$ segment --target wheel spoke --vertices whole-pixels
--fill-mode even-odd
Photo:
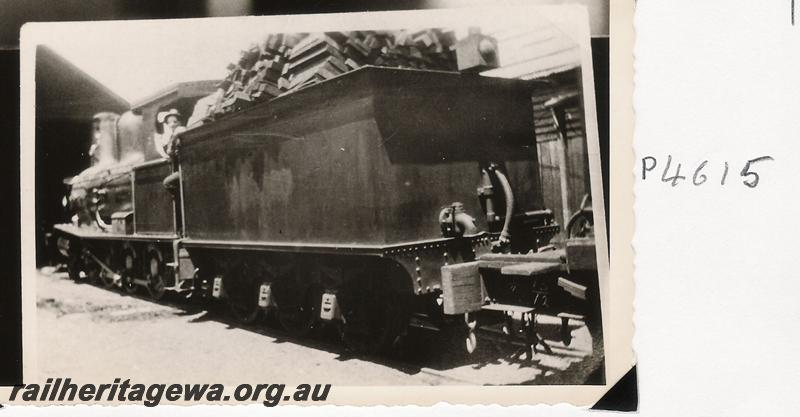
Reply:
[[[114,287],[115,283],[114,276],[115,275],[104,269],[100,274],[101,280],[103,285],[106,289],[110,289]],[[114,258],[112,253],[109,253],[104,260],[105,263],[108,268],[115,269],[113,260]]]
[[[165,293],[164,271],[163,264],[158,255],[154,252],[150,252],[148,266],[148,284],[147,288],[151,298],[157,301],[163,297]]]

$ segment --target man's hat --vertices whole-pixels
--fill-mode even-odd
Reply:
[[[173,108],[168,111],[163,112],[159,112],[157,116],[158,123],[164,123],[169,116],[173,116],[180,117],[180,114],[178,110]]]

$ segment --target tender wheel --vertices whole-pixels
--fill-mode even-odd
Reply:
[[[263,311],[257,304],[257,294],[252,295],[245,300],[234,302],[232,298],[228,298],[229,304],[229,308],[232,314],[237,321],[243,324],[251,324],[256,322],[263,317]],[[255,301],[249,299],[254,297]]]
[[[299,291],[302,296],[285,296],[278,299],[278,319],[281,327],[293,336],[300,337],[308,335],[315,326],[318,320],[321,297],[321,291],[312,286]]]
[[[264,310],[258,305],[260,285],[269,281],[265,275],[266,273],[256,266],[249,262],[245,262],[240,267],[236,269],[234,280],[226,280],[226,282],[235,282],[228,289],[228,302],[231,312],[236,320],[245,324],[250,324],[255,322],[264,315]]]
[[[133,281],[135,270],[135,259],[133,253],[130,251],[126,251],[124,255],[123,261],[122,282],[121,280],[122,287],[126,293],[131,294],[135,293],[137,290],[137,285]]]
[[[408,305],[405,298],[388,290],[379,284],[366,278],[354,280],[346,286],[342,292],[342,298],[341,305],[344,322],[341,328],[341,336],[344,343],[348,348],[356,352],[371,354],[388,351],[398,342],[409,320]]]
[[[148,282],[147,289],[152,299],[157,301],[164,297],[166,285],[164,278],[164,266],[160,256],[156,251],[150,251],[148,257],[147,266],[148,278],[147,276]]]

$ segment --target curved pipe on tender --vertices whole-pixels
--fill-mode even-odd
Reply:
[[[453,206],[442,209],[439,214],[439,221],[442,228],[442,232],[445,237],[461,237],[465,235],[471,235],[477,233],[478,229],[475,223],[475,219],[467,213],[463,211],[463,206],[459,206],[455,204]],[[452,225],[452,228],[447,228],[448,225]]]
[[[102,230],[105,232],[109,232],[110,231],[112,227],[103,221],[99,213],[99,209],[95,211],[95,220],[98,226]]]
[[[510,240],[509,228],[514,209],[514,195],[510,183],[504,173],[496,169],[495,168],[494,172],[503,190],[506,204],[506,210],[503,227],[499,239],[501,244],[507,244]]]

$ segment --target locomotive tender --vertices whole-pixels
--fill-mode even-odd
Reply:
[[[112,214],[109,226],[98,212],[76,223],[55,226],[60,251],[67,257],[70,276],[77,281],[88,277],[133,293],[143,286],[157,300],[167,292],[227,300],[235,317],[249,323],[268,312],[275,312],[282,327],[293,335],[304,335],[322,322],[337,326],[346,345],[361,351],[379,351],[396,344],[409,325],[458,329],[468,351],[475,350],[477,326],[500,323],[508,334],[522,333],[532,349],[542,342],[535,333],[534,313],[562,314],[565,343],[569,343],[567,321],[578,314],[599,320],[594,239],[568,239],[561,249],[554,249],[549,240],[561,230],[542,202],[529,82],[450,72],[365,66],[330,80],[252,106],[180,134],[174,159],[137,163],[113,179],[126,183],[131,204]],[[174,171],[181,172],[179,195],[173,198],[161,181]],[[523,327],[514,330],[515,318]]]

